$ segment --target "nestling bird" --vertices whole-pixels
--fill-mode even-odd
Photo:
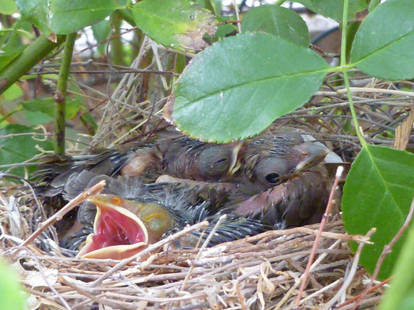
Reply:
[[[182,135],[174,136],[169,135],[153,143],[141,145],[132,148],[124,147],[124,150],[107,150],[102,153],[94,155],[85,155],[69,158],[64,158],[60,163],[55,161],[43,165],[37,174],[44,185],[39,192],[45,196],[55,196],[61,193],[71,174],[86,170],[99,174],[111,176],[123,175],[128,176],[140,176],[147,183],[154,182],[160,175],[167,175],[178,178],[212,183],[210,187],[214,187],[217,182],[235,183],[245,195],[253,195],[283,182],[292,176],[322,161],[328,150],[325,146],[319,143],[305,141],[301,132],[292,128],[284,128],[270,134],[265,134],[245,141],[222,144],[207,143],[194,140]]]
[[[328,153],[333,153],[324,145],[315,141],[309,141],[303,132],[292,128],[284,128],[247,141],[244,151],[241,157],[241,168],[235,177],[241,178],[239,192],[234,193],[227,206],[220,212],[235,214],[241,216],[259,219],[263,223],[271,225],[276,229],[289,228],[319,222],[325,209],[329,192],[330,180],[326,169],[322,164]]]
[[[139,176],[148,183],[154,182],[159,175],[165,174],[181,178],[204,181],[219,181],[233,174],[238,168],[238,156],[243,142],[237,142],[225,144],[204,143],[181,135],[175,136],[152,143],[130,147],[123,147],[123,150],[108,150],[95,155],[84,155],[61,158],[54,156],[44,158],[39,170],[34,176],[42,181],[37,183],[45,186],[38,186],[40,193],[46,196],[51,197],[61,193],[71,174],[87,170],[99,174],[114,176],[120,175],[129,176]]]
[[[307,169],[315,166],[321,163],[329,152],[328,148],[322,144],[314,141],[305,141],[302,132],[293,128],[284,128],[274,132],[265,134],[251,139],[247,141],[244,147],[243,153],[240,157],[240,171],[238,172],[239,182],[244,185],[246,193],[251,195],[259,193],[269,188],[273,187],[286,181],[293,176],[299,174]]]
[[[194,206],[180,206],[180,202],[171,206],[164,201],[149,202],[138,200],[127,200],[115,195],[96,195],[88,199],[97,206],[98,211],[95,218],[93,233],[87,237],[86,243],[79,252],[79,257],[90,258],[102,258],[121,259],[132,256],[150,244],[175,231],[179,231],[187,225],[191,225],[205,220],[209,222],[204,238],[211,232],[219,217],[209,213],[208,204],[201,204]],[[260,233],[271,228],[257,220],[238,216],[228,215],[224,222],[219,225],[208,245],[210,246],[224,242],[235,240]],[[200,237],[200,233],[196,232],[179,241],[181,246],[194,247]]]
[[[221,179],[217,179],[197,178],[198,182],[186,180],[186,178],[177,173],[173,177],[165,175],[160,176],[156,181],[181,183],[191,187],[198,183],[199,189],[218,189],[220,193],[228,196],[227,199],[233,202],[245,200],[249,197],[260,193],[268,189],[284,182],[300,174],[308,169],[320,164],[328,153],[329,149],[321,143],[313,141],[305,141],[302,132],[292,128],[285,128],[271,134],[262,135],[245,141],[238,151],[238,164],[235,165],[231,175]],[[190,156],[183,159],[180,158],[181,153],[177,152],[174,159],[170,158],[171,165],[180,165],[191,167],[188,162],[196,163],[200,166],[203,159]],[[203,145],[209,147],[205,151],[214,153],[215,149],[209,145]],[[208,174],[204,172],[204,177]]]
[[[328,181],[325,168],[316,165],[267,190],[239,202],[229,201],[220,208],[213,206],[207,201],[200,203],[200,197],[194,187],[189,189],[176,184],[169,185],[164,183],[144,185],[136,178],[126,178],[116,179],[105,176],[94,176],[89,180],[88,187],[103,178],[108,181],[106,192],[114,193],[122,197],[112,195],[91,197],[90,201],[97,206],[99,211],[95,218],[94,232],[81,252],[85,257],[120,258],[134,254],[147,244],[156,241],[169,232],[180,229],[187,224],[192,224],[204,220],[211,221],[208,232],[220,215],[226,214],[230,217],[221,225],[211,241],[210,245],[233,240],[262,232],[269,229],[281,229],[315,223],[320,221],[326,204],[328,193]],[[79,220],[89,227],[95,214],[94,210],[85,205],[79,209]],[[131,242],[131,235],[136,234],[140,232],[140,241]],[[113,247],[107,247],[108,244],[119,245],[124,242],[133,243],[133,245]],[[71,182],[72,186],[67,185],[66,189],[74,191],[73,186],[77,182]],[[118,236],[113,240],[108,242],[108,236]],[[138,220],[124,209],[128,210],[137,216]],[[86,175],[91,173],[84,171],[78,176]],[[122,220],[126,215],[128,225]],[[189,238],[194,243],[197,238]]]
[[[64,241],[74,247],[73,240],[94,230],[93,237],[89,237],[88,245],[82,250],[98,257],[110,253],[110,257],[123,257],[175,230],[208,218],[213,224],[221,214],[227,214],[228,218],[213,238],[212,244],[232,240],[264,231],[270,227],[277,229],[314,223],[320,220],[326,203],[329,179],[324,168],[320,165],[329,150],[321,143],[305,140],[302,132],[291,128],[286,128],[272,133],[259,136],[246,141],[222,145],[200,142],[184,136],[178,136],[121,152],[109,150],[99,155],[93,155],[73,164],[68,171],[53,178],[52,187],[60,192],[68,200],[102,179],[108,180],[105,193],[113,196],[97,196],[79,208],[77,224],[71,232],[65,236]],[[144,177],[152,168],[155,175],[166,174],[163,179],[176,184],[142,184],[149,179]],[[115,217],[132,225],[126,232],[118,229],[128,225],[119,225],[110,218]],[[140,235],[140,241],[133,241],[134,246],[125,248],[121,243],[130,243],[131,235]],[[116,252],[108,244],[120,246],[121,251]],[[116,241],[108,238],[117,235]],[[103,246],[103,251],[95,252]],[[122,175],[117,179],[111,176]],[[95,204],[99,211],[97,215]]]
[[[238,156],[244,142],[235,142],[227,144],[220,144],[201,142],[190,138],[186,136],[181,136],[165,143],[159,143],[157,147],[160,151],[162,155],[163,173],[172,176],[187,179],[203,181],[211,181],[218,182],[232,175],[239,167]]]
[[[150,143],[148,144],[140,144],[132,146],[125,146],[119,149],[108,149],[96,154],[92,154],[72,156],[46,156],[40,159],[39,168],[32,176],[36,181],[38,193],[43,196],[52,197],[62,194],[63,190],[71,175],[86,171],[101,175],[114,176],[118,175],[139,176],[150,181],[161,173],[161,155],[157,153],[156,149],[154,144]]]
[[[238,202],[225,208],[222,212],[226,213],[229,212],[244,217],[259,219],[262,223],[273,226],[274,229],[284,229],[316,223],[320,221],[324,212],[328,198],[330,182],[325,168],[318,166],[310,169],[292,177],[284,182],[258,194],[252,196],[242,202]]]
[[[77,248],[80,242],[91,230],[92,222],[94,223],[93,233],[88,236],[86,243],[82,248],[79,255],[84,257],[120,259],[133,255],[149,244],[157,241],[166,235],[181,229],[186,225],[190,225],[206,220],[210,223],[206,231],[206,236],[210,233],[219,217],[215,213],[210,203],[200,198],[194,188],[190,189],[174,184],[143,184],[139,178],[127,177],[116,179],[100,175],[93,175],[89,172],[83,172],[78,177],[80,184],[89,177],[89,184],[95,183],[103,178],[107,180],[108,184],[105,191],[117,194],[103,194],[90,197],[89,201],[97,207],[96,217],[90,206],[85,204],[81,206],[78,212],[78,221],[82,224],[77,227],[82,229],[76,233],[71,232],[64,237],[63,243],[66,247]],[[246,236],[259,233],[272,228],[256,220],[228,214],[226,219],[219,226],[216,232],[211,238],[209,246],[242,238]],[[199,239],[200,233],[196,231],[180,241],[181,246],[194,246]],[[76,184],[76,178],[72,178]]]

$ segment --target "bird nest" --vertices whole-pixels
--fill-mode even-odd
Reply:
[[[320,239],[310,271],[307,285],[302,292],[300,288],[320,224],[284,230],[276,230],[207,248],[202,243],[195,249],[176,249],[173,241],[197,229],[202,230],[205,222],[191,226],[152,245],[132,258],[121,261],[109,260],[80,259],[65,256],[65,250],[57,246],[56,233],[53,225],[43,224],[46,215],[41,202],[31,199],[31,193],[20,193],[1,197],[1,252],[19,271],[22,283],[29,294],[29,309],[291,309],[299,307],[305,309],[352,308],[355,297],[364,290],[364,282],[370,280],[364,270],[357,266],[358,254],[354,256],[348,246],[350,239],[363,245],[367,239],[359,236],[350,236],[344,233],[342,221],[338,215],[328,220],[323,232],[319,234]],[[361,309],[372,307],[380,298],[377,291],[366,296],[361,303]],[[28,236],[37,231],[41,233],[34,239]]]

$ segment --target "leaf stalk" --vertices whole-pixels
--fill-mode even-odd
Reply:
[[[343,16],[342,21],[342,26],[341,49],[340,68],[343,75],[344,80],[346,91],[347,89],[347,95],[352,118],[358,139],[363,147],[367,147],[367,143],[360,128],[352,98],[347,70],[349,69],[349,65],[346,64],[347,54],[346,56],[347,44],[347,30],[348,14],[349,0],[344,0]]]

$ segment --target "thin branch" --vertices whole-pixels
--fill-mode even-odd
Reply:
[[[398,95],[410,97],[414,97],[414,92],[405,91],[399,90],[395,90],[378,88],[356,87],[349,87],[351,93],[374,93],[381,94]],[[347,91],[346,88],[342,88],[334,91],[319,91],[315,93],[315,96],[334,96],[340,94],[346,94]]]
[[[38,229],[34,232],[25,240],[21,246],[26,246],[36,239],[45,229],[56,222],[61,220],[65,214],[77,206],[89,197],[97,194],[102,191],[105,185],[105,180],[103,180],[98,183],[80,194],[73,199],[60,210],[51,217],[44,222],[40,224]]]
[[[242,32],[241,28],[240,19],[239,8],[236,2],[236,0],[233,0],[233,5],[237,21],[238,32],[240,33]]]
[[[123,69],[125,70],[113,71],[94,70],[82,71],[69,71],[69,73],[74,74],[116,74],[137,73],[148,73],[166,75],[170,75],[179,76],[179,74],[169,71],[149,70],[141,69],[143,70],[135,69]],[[36,73],[36,75],[41,75],[56,74],[60,72],[58,71],[43,71],[45,72]],[[35,74],[33,73],[28,73],[31,74]]]
[[[326,221],[330,212],[338,184],[343,172],[344,168],[342,166],[338,166],[334,182],[332,186],[328,201],[327,206],[319,227],[318,233],[315,238],[311,252],[305,271],[300,288],[295,300],[295,307],[298,307],[301,299],[302,294],[307,284],[310,273],[310,269],[312,265],[319,243]]]
[[[56,42],[50,41],[46,35],[42,35],[35,40],[32,44],[28,45],[16,60],[15,60],[0,73],[0,94],[4,92],[7,89],[42,59],[50,53],[54,49],[60,45],[63,41],[64,37],[62,36],[58,36]]]
[[[350,304],[355,303],[353,302],[358,302],[363,299],[366,295],[372,292],[374,292],[379,288],[380,288],[389,283],[392,279],[392,277],[390,277],[383,281],[382,281],[374,286],[370,288],[369,288],[368,292],[364,291],[356,296],[337,306],[336,305],[336,309],[339,309]]]
[[[56,117],[55,124],[56,144],[56,148],[55,150],[56,154],[65,154],[65,122],[66,100],[67,81],[73,52],[74,43],[76,39],[77,33],[72,33],[66,36],[66,40],[64,48],[64,53],[60,69],[59,74],[57,85],[57,89],[55,94],[54,99],[56,103]]]

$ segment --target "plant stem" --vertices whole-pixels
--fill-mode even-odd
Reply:
[[[348,12],[349,0],[344,0],[343,16],[342,23],[341,51],[340,66],[341,66],[344,79],[345,87],[347,91],[347,96],[349,101],[349,105],[351,113],[354,126],[358,137],[362,146],[365,147],[367,146],[367,143],[361,132],[353,102],[350,87],[347,70],[346,60],[347,58],[346,52],[347,48],[347,26]]]
[[[120,12],[116,11],[112,14],[111,18],[113,29],[113,37],[110,42],[111,50],[111,60],[113,64],[120,65],[125,65],[123,59],[123,49],[121,40],[120,27],[122,22],[122,18]]]
[[[18,80],[21,76],[25,74],[35,65],[42,59],[63,42],[64,36],[57,36],[57,42],[50,41],[46,35],[41,35],[31,44],[27,46],[19,56],[0,73],[0,94],[2,93]]]
[[[136,27],[136,23],[135,22],[132,14],[126,9],[120,9],[116,11],[122,18],[124,20],[129,24],[134,27]]]
[[[345,87],[347,92],[347,96],[349,101],[349,105],[353,122],[356,131],[357,137],[358,137],[360,142],[363,147],[366,147],[368,143],[366,141],[360,129],[355,109],[352,98],[352,95],[349,83],[348,75],[347,71],[343,71],[344,83],[345,81]]]
[[[341,54],[340,63],[341,67],[344,67],[346,64],[346,49],[347,39],[346,41],[347,33],[347,28],[348,10],[349,0],[344,0],[343,16],[342,23],[342,28],[341,47]],[[343,73],[345,71],[344,69]]]
[[[73,51],[74,43],[77,35],[76,33],[72,33],[68,35],[67,34],[65,43],[63,57],[59,73],[57,85],[57,89],[54,97],[56,104],[56,123],[55,127],[56,135],[56,139],[55,154],[64,154],[65,150],[65,116],[66,104],[67,82]]]
[[[134,60],[137,56],[139,52],[140,42],[143,41],[139,38],[143,37],[142,32],[141,33],[138,29],[134,31],[132,40],[131,41],[131,60]]]
[[[369,4],[368,9],[370,12],[374,10],[380,3],[380,0],[371,0]]]

